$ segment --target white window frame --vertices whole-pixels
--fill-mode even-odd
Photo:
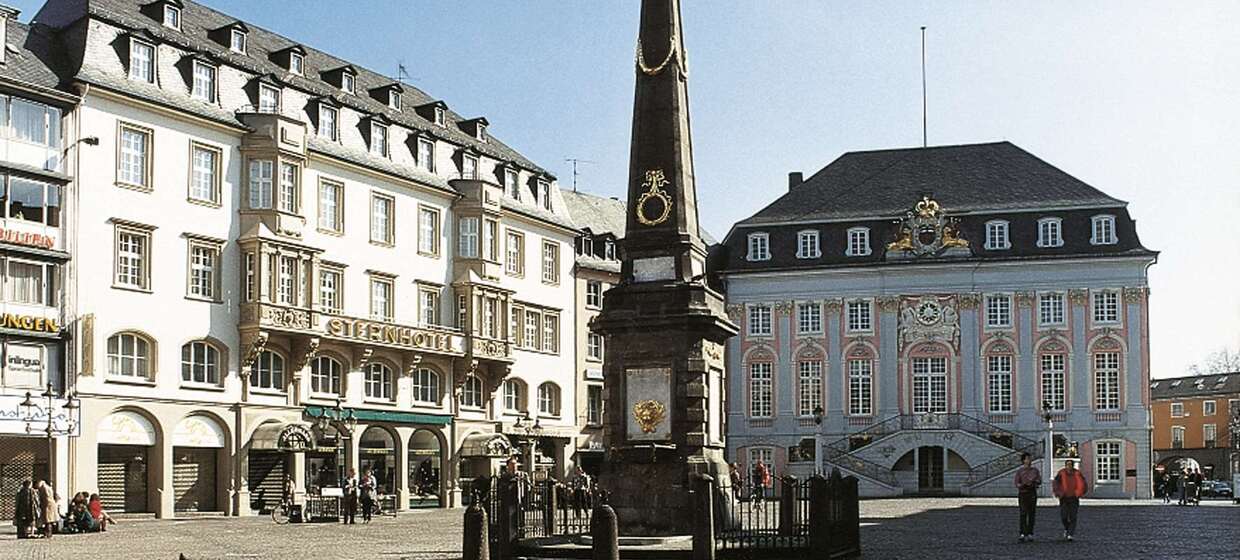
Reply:
[[[477,217],[466,216],[458,219],[458,256],[462,258],[479,258],[479,244],[481,219]]]
[[[988,250],[1005,250],[1011,248],[1010,237],[1010,225],[1008,221],[1004,220],[992,220],[985,223],[986,236],[984,248]]]
[[[388,107],[393,110],[398,111],[402,110],[402,102],[401,93],[393,89],[388,89]]]
[[[342,395],[342,383],[344,375],[344,368],[342,363],[328,356],[318,356],[311,362],[310,389],[312,395],[323,395],[338,396]]]
[[[551,240],[543,240],[542,247],[542,282],[545,284],[558,284],[560,280],[560,248],[559,243]]]
[[[114,228],[114,263],[113,286],[118,288],[145,291],[151,291],[151,285],[153,228],[116,224]],[[131,236],[136,240],[140,240],[140,245],[135,252],[122,250],[122,236]]]
[[[545,210],[552,211],[553,209],[553,203],[551,193],[551,182],[541,179],[537,181],[537,186],[539,190],[539,202]]]
[[[1100,325],[1119,325],[1122,321],[1122,301],[1118,290],[1107,289],[1092,290],[1090,296],[1092,324]]]
[[[873,360],[865,358],[848,360],[849,396],[848,404],[849,408],[848,412],[849,416],[873,416]]]
[[[602,424],[603,418],[604,400],[602,396],[603,385],[598,384],[589,384],[587,387],[587,425],[592,426],[598,426]]]
[[[289,65],[288,69],[290,73],[297,75],[304,75],[304,57],[302,54],[295,52],[289,52]]]
[[[1203,416],[1215,416],[1217,413],[1217,402],[1214,400],[1204,400],[1202,403]]]
[[[207,103],[215,103],[217,98],[219,68],[216,66],[200,60],[193,60],[191,74],[192,80],[191,97]]]
[[[1091,238],[1090,243],[1093,245],[1111,245],[1119,243],[1116,228],[1116,219],[1114,215],[1096,215],[1091,218]]]
[[[222,167],[223,151],[219,148],[191,140],[190,145],[190,161],[188,179],[187,199],[192,202],[200,203],[212,206],[219,206],[221,202]],[[199,154],[210,154],[211,164],[209,168],[199,165]]]
[[[335,234],[342,234],[344,230],[344,183],[320,177],[318,193],[318,230]]]
[[[847,229],[847,247],[845,252],[846,256],[867,256],[871,254],[872,250],[870,246],[870,229],[867,227],[855,227]]]
[[[773,325],[772,312],[772,308],[768,305],[756,304],[748,307],[748,332],[749,336],[772,336]]]
[[[1038,320],[1039,326],[1063,326],[1066,322],[1067,305],[1064,292],[1043,292],[1038,294]]]
[[[301,167],[292,161],[279,160],[279,166],[278,187],[276,203],[278,211],[290,214],[298,214],[300,209],[301,189]]]
[[[440,213],[438,209],[420,205],[418,223],[418,250],[419,254],[432,257],[438,257],[440,253]]]
[[[1117,351],[1105,351],[1103,352],[1094,352],[1090,357],[1091,372],[1094,389],[1094,407],[1096,411],[1118,412],[1122,405],[1122,354]],[[1109,363],[1113,360],[1114,364]]]
[[[157,63],[158,51],[157,46],[153,43],[135,38],[130,38],[128,77],[133,80],[153,84],[157,82]],[[142,60],[145,64],[137,65],[138,57],[134,54],[140,51],[149,53],[149,57]]]
[[[389,158],[389,126],[376,122],[371,122],[371,130],[369,150],[371,154],[384,158]]]
[[[770,260],[771,257],[769,245],[769,234],[764,232],[748,233],[747,240],[748,251],[747,253],[746,260],[753,262]]]
[[[503,409],[507,412],[519,412],[525,408],[526,393],[527,391],[525,383],[518,379],[507,379],[503,385]]]
[[[987,387],[987,397],[988,411],[993,414],[1011,414],[1013,410],[1013,356],[1009,354],[986,355]]]
[[[386,322],[394,321],[395,299],[395,283],[392,277],[371,274],[369,291],[370,297],[369,315],[372,320]]]
[[[480,409],[484,408],[485,404],[483,397],[483,383],[476,375],[468,375],[463,384],[461,394],[461,405],[463,408]]]
[[[475,124],[475,139],[481,142],[486,142],[486,125],[480,122]]]
[[[344,307],[344,271],[341,267],[326,265],[319,265],[319,288],[318,292],[319,308],[324,312],[332,314],[340,314]]]
[[[1013,299],[1011,294],[994,293],[996,294],[985,294],[984,299],[985,323],[986,329],[1010,329],[1013,325]]]
[[[550,382],[544,382],[538,386],[538,412],[541,416],[552,417],[559,417],[561,413],[561,390],[557,384]]]
[[[1058,217],[1045,217],[1037,220],[1038,230],[1037,247],[1047,248],[1063,246],[1063,242],[1062,219]]]
[[[339,121],[339,109],[325,103],[320,103],[319,108],[317,132],[318,136],[325,138],[332,141],[338,141],[340,124]],[[328,119],[327,115],[332,115]]]
[[[146,191],[153,190],[153,163],[154,131],[149,128],[139,126],[124,122],[118,122],[118,129],[116,185]],[[143,138],[141,150],[127,146],[125,139],[127,134]]]
[[[1183,449],[1185,444],[1186,429],[1184,426],[1174,425],[1171,428],[1171,449]]]
[[[542,315],[543,324],[542,339],[542,351],[547,353],[558,354],[560,345],[559,337],[560,329],[560,318],[557,313],[545,312]]]
[[[1218,439],[1218,432],[1216,424],[1204,424],[1202,427],[1203,442],[1201,447],[1209,449],[1217,447],[1219,442]]]
[[[816,230],[803,230],[798,232],[798,246],[796,258],[801,259],[811,259],[821,257],[820,241],[819,232]]]
[[[395,245],[396,199],[392,196],[372,191],[370,209],[370,243],[390,247]]]
[[[222,292],[221,288],[223,243],[190,237],[188,241],[186,296],[187,298],[213,302],[222,302]],[[204,263],[201,258],[208,259]]]
[[[1050,404],[1050,410],[1054,412],[1062,412],[1066,410],[1067,400],[1067,355],[1059,353],[1041,354],[1039,360],[1039,379],[1041,390],[1041,401]]]
[[[586,280],[585,304],[586,308],[596,310],[601,308],[603,295],[603,282],[598,280]]]
[[[195,386],[218,387],[222,382],[221,369],[223,352],[212,342],[205,340],[193,340],[181,346],[181,375],[180,380],[182,385]]]
[[[368,400],[374,400],[388,402],[395,400],[394,375],[391,367],[381,361],[372,361],[363,369],[364,398]]]
[[[856,299],[846,301],[845,305],[846,333],[853,334],[874,332],[874,304],[873,300],[867,299]]]
[[[466,153],[462,154],[461,163],[461,178],[467,180],[476,180],[478,177],[478,170],[480,162],[478,156]]]
[[[805,302],[797,304],[797,321],[799,334],[814,334],[823,332],[822,307],[820,303],[816,302]]]
[[[1183,402],[1171,402],[1170,405],[1170,416],[1173,418],[1178,418],[1185,417],[1185,408]]]
[[[356,84],[355,76],[347,72],[341,72],[341,91],[350,94],[355,94]]]
[[[417,165],[427,172],[434,173],[436,168],[435,163],[435,156],[436,146],[433,140],[426,138],[419,138],[417,142],[418,146]]]
[[[504,168],[504,185],[506,194],[519,201],[521,198],[519,180],[519,171],[511,167]]]
[[[429,326],[437,326],[440,322],[440,290],[427,286],[423,286],[419,288],[419,316],[422,325]]]
[[[446,110],[441,107],[434,107],[433,112],[433,121],[436,125],[441,126],[446,126]]]
[[[412,401],[419,404],[438,406],[442,397],[442,378],[437,371],[426,367],[420,367],[414,372],[413,379]]]
[[[910,367],[912,375],[912,406],[914,414],[937,413],[946,413],[949,407],[950,393],[948,389],[948,381],[950,365],[950,360],[942,356],[930,356],[926,357],[915,357],[910,360]]]
[[[749,363],[749,418],[772,418],[774,413],[773,392],[773,363],[764,361]]]
[[[1095,467],[1094,472],[1097,485],[1119,483],[1123,482],[1123,442],[1119,440],[1095,441]]]
[[[818,360],[806,360],[798,362],[798,416],[804,418],[813,417],[815,408],[823,408],[823,362]]]
[[[269,392],[285,393],[285,360],[281,354],[269,350],[265,350],[259,354],[250,367],[249,386],[261,392]]]
[[[169,4],[165,4],[162,16],[162,23],[163,25],[172,29],[181,30],[181,8]]]
[[[586,357],[587,361],[600,362],[603,360],[604,352],[604,337],[598,333],[592,332],[587,332],[587,350]]]
[[[301,300],[300,296],[302,289],[302,264],[299,258],[294,255],[281,254],[273,256],[275,260],[275,302],[281,305],[298,306]]]
[[[518,231],[508,228],[505,235],[505,271],[509,276],[522,277],[524,273],[525,268],[524,264],[525,242],[524,234]]]
[[[108,360],[107,371],[108,377],[123,379],[136,379],[153,383],[158,365],[157,357],[158,353],[157,343],[145,335],[134,331],[122,331],[113,334],[106,339],[105,354]],[[131,338],[131,353],[125,353],[125,338]],[[124,373],[126,361],[130,364],[131,373]],[[145,346],[145,353],[139,352],[140,344]],[[117,340],[115,351],[112,343],[113,339]]]
[[[229,50],[239,54],[246,54],[248,50],[248,34],[240,29],[234,28],[230,30]]]
[[[261,113],[269,113],[271,114],[280,113],[282,102],[282,89],[266,84],[259,84],[258,101],[258,111]],[[275,103],[266,103],[268,99],[273,99]]]

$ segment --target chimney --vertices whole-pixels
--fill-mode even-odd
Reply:
[[[790,172],[788,175],[788,183],[789,191],[793,190],[796,187],[803,183],[803,173],[799,171],[795,172]]]

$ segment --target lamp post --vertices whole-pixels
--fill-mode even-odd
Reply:
[[[337,449],[337,462],[347,462],[347,459],[341,457],[344,440],[352,440],[352,435],[356,428],[358,423],[355,411],[345,409],[341,397],[337,396],[335,407],[322,407],[321,413],[316,422],[316,426],[321,434],[330,426],[335,428],[338,434]],[[337,479],[343,478],[340,464],[337,468]],[[360,445],[360,439],[353,445]]]
[[[1043,400],[1042,403],[1043,419],[1045,420],[1047,427],[1046,437],[1044,445],[1045,465],[1045,472],[1044,476],[1048,483],[1046,485],[1046,494],[1048,497],[1053,495],[1052,483],[1054,475],[1053,464],[1054,451],[1053,440],[1054,418],[1049,401]]]
[[[815,425],[814,444],[815,474],[821,476],[824,470],[824,461],[821,437],[821,426],[825,412],[821,406],[816,406],[813,411]]]
[[[26,392],[25,398],[19,405],[22,410],[27,434],[33,434],[40,430],[45,434],[48,446],[48,479],[55,479],[55,465],[54,460],[56,449],[56,436],[73,436],[80,419],[80,400],[71,392],[66,393],[66,402],[62,407],[65,411],[65,420],[63,426],[56,426],[55,402],[56,394],[52,385],[49,381],[44,392],[39,396],[46,401],[46,407],[40,410],[40,403],[36,403],[35,398],[30,392]],[[41,428],[35,426],[41,420],[37,417],[39,412],[43,412],[46,418],[46,425]]]
[[[527,462],[527,470],[532,477],[534,471],[534,457],[533,434],[541,429],[540,419],[535,417],[532,425],[525,425],[530,419],[530,415],[528,411],[523,411],[513,426],[514,430],[518,430],[524,434],[518,445],[523,448],[523,460]]]

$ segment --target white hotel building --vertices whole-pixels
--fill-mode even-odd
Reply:
[[[490,473],[518,448],[527,466],[563,474],[575,435],[573,242],[577,233],[550,174],[489,134],[485,118],[465,119],[422,91],[194,3],[171,0],[48,0],[31,25],[57,49],[63,88],[79,96],[76,136],[98,144],[81,146],[70,202],[75,245],[66,291],[71,302],[69,382],[82,400],[81,435],[70,442],[67,491],[99,491],[109,509],[169,516],[189,510],[245,515],[277,502],[284,473],[294,475],[299,494],[336,485],[344,469],[374,467],[383,493],[395,497],[397,507],[459,505],[467,479]]]

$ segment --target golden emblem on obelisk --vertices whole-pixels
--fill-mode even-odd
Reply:
[[[645,179],[642,184],[643,188],[648,189],[636,200],[636,214],[640,223],[648,226],[652,226],[660,224],[667,220],[670,215],[672,204],[672,198],[661,188],[670,182],[664,178],[663,169],[653,169],[645,171]],[[647,204],[653,201],[659,202],[660,208],[652,218],[648,213]]]
[[[650,399],[637,402],[633,409],[634,417],[644,434],[654,433],[659,425],[666,419],[666,408],[664,404],[656,400]]]

